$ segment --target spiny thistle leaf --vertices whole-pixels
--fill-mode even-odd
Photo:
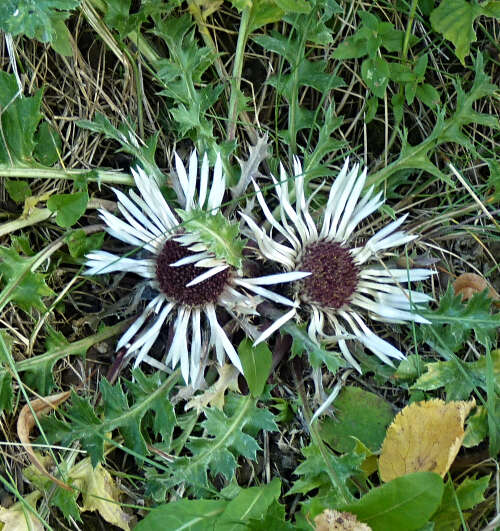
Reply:
[[[187,212],[179,209],[177,212],[183,221],[183,227],[188,231],[192,233],[202,242],[207,245],[209,251],[215,254],[216,258],[223,259],[230,265],[238,269],[242,266],[242,252],[245,245],[246,241],[240,237],[240,227],[238,222],[231,222],[219,212],[215,214],[198,209]]]
[[[500,313],[491,313],[491,301],[486,290],[473,296],[465,306],[460,295],[455,295],[450,283],[446,292],[442,297],[438,309],[433,312],[426,312],[425,315],[433,324],[421,327],[422,338],[439,352],[448,357],[450,351],[454,353],[461,347],[468,338],[471,331],[474,331],[476,340],[486,347],[492,346],[497,330],[500,326]]]
[[[31,272],[31,268],[36,261],[38,254],[34,257],[25,258],[19,255],[15,249],[0,246],[0,288],[4,288],[0,293],[0,309],[4,307],[7,303],[12,301],[21,307],[24,311],[29,312],[33,307],[42,310],[46,309],[43,301],[43,297],[50,296],[54,294],[52,290],[48,287],[42,274]]]
[[[47,437],[52,442],[61,441],[68,446],[78,439],[91,458],[95,467],[103,458],[105,434],[119,429],[125,440],[125,445],[133,451],[137,460],[147,454],[147,442],[144,427],[144,417],[149,413],[154,416],[159,416],[158,422],[153,419],[154,429],[170,438],[171,431],[174,426],[164,425],[175,421],[172,408],[166,397],[167,392],[173,384],[170,380],[166,380],[163,384],[159,385],[158,375],[147,377],[137,371],[135,375],[137,380],[135,384],[126,383],[127,388],[133,388],[134,403],[129,406],[129,398],[119,383],[113,386],[103,378],[100,388],[103,402],[103,420],[97,417],[91,404],[73,392],[71,403],[65,415],[69,418],[67,422],[61,421],[51,416],[43,419]]]
[[[256,457],[256,452],[260,448],[255,438],[260,430],[276,431],[277,427],[272,414],[269,410],[258,408],[255,400],[250,396],[237,396],[229,393],[224,411],[214,408],[205,409],[206,420],[200,424],[207,434],[201,437],[190,436],[187,445],[193,457],[180,457],[168,466],[168,471],[163,474],[150,470],[148,474],[148,480],[150,491],[157,499],[162,499],[165,490],[182,483],[191,487],[194,493],[206,493],[209,488],[208,475],[209,470],[212,475],[222,474],[228,481],[233,478],[237,464],[237,458],[241,455],[253,461]]]

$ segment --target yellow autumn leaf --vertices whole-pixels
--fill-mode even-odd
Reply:
[[[36,515],[27,509],[26,505],[30,506],[36,511],[36,503],[43,494],[37,490],[24,497],[24,503],[18,502],[13,505],[9,508],[0,507],[0,530],[5,531],[43,531],[44,527],[40,520],[36,516]]]
[[[443,477],[449,469],[461,446],[464,436],[464,421],[471,410],[476,404],[474,399],[468,402],[458,401],[446,403],[438,398],[428,401],[416,402],[404,408],[395,418],[393,422],[388,428],[379,459],[379,470],[381,479],[385,482],[407,474],[419,471],[430,471],[439,474]]]
[[[83,499],[83,505],[80,511],[97,511],[104,520],[126,531],[128,531],[130,518],[121,508],[119,501],[120,491],[116,486],[111,475],[99,464],[93,469],[90,458],[85,458],[72,468],[70,472],[70,476],[73,481],[74,486],[81,491]]]
[[[347,512],[341,512],[336,510],[326,509],[320,514],[316,516],[314,520],[315,526],[315,531],[371,531],[371,528],[366,524],[359,522],[356,516]]]

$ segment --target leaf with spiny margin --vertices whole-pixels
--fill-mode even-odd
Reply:
[[[36,39],[42,42],[51,42],[57,52],[68,54],[68,46],[62,43],[63,38],[69,40],[69,32],[64,23],[65,19],[69,17],[71,11],[80,4],[81,0],[1,0],[0,5],[0,29],[15,36],[24,35],[32,39]],[[72,49],[69,48],[69,55]]]
[[[36,261],[38,255],[27,258],[20,256],[15,249],[0,246],[0,287],[3,289],[0,293],[0,310],[9,302],[14,302],[27,313],[33,308],[43,311],[46,308],[42,298],[54,295],[53,291],[48,287],[43,274],[31,272],[31,268]]]
[[[473,145],[462,132],[462,128],[473,123],[481,124],[494,130],[500,129],[499,120],[494,116],[487,113],[480,113],[474,110],[473,106],[477,100],[485,97],[494,96],[497,90],[496,85],[492,84],[488,76],[485,72],[483,58],[479,52],[474,61],[475,78],[470,91],[465,93],[459,80],[455,84],[457,98],[454,112],[450,118],[445,119],[446,108],[441,109],[437,114],[434,128],[424,141],[414,146],[409,145],[404,134],[403,136],[401,153],[397,160],[393,162],[367,179],[366,186],[377,185],[387,180],[391,175],[404,169],[421,169],[453,185],[453,181],[429,160],[429,153],[441,144],[452,142],[463,146],[475,152]]]
[[[301,356],[305,351],[308,355],[312,368],[319,368],[324,362],[329,371],[335,374],[339,368],[347,367],[347,363],[343,357],[337,353],[328,351],[311,339],[305,330],[305,327],[300,327],[294,323],[289,321],[280,329],[293,337],[292,352],[293,356]]]
[[[429,363],[425,364],[427,371],[418,378],[412,388],[427,391],[433,390],[445,387],[447,400],[463,400],[468,398],[473,389],[477,387],[487,390],[488,368],[487,358],[484,356],[476,362],[464,362],[458,359],[454,359],[449,361]],[[491,359],[493,367],[493,379],[496,386],[500,388],[500,350],[495,350],[491,352]]]
[[[440,506],[431,519],[434,524],[433,531],[452,531],[461,527],[461,512],[472,508],[485,500],[484,494],[488,486],[491,475],[487,475],[477,479],[474,477],[466,477],[464,481],[456,487],[450,479],[444,486],[444,491]]]
[[[431,346],[445,357],[449,357],[449,351],[454,353],[460,348],[469,337],[472,330],[477,341],[487,348],[491,347],[500,324],[500,313],[492,313],[492,305],[487,290],[476,294],[464,305],[461,295],[455,295],[451,283],[450,283],[445,294],[441,298],[438,309],[433,312],[425,312],[425,317],[431,321],[431,325],[422,326],[420,330],[423,339]]]
[[[431,25],[434,30],[440,33],[455,46],[455,54],[463,65],[465,65],[465,57],[469,55],[471,43],[476,42],[476,34],[473,26],[475,19],[481,16],[489,16],[500,18],[500,1],[488,1],[480,3],[475,3],[465,0],[443,0],[432,12],[430,16]]]
[[[157,183],[164,183],[165,177],[158,167],[155,161],[155,154],[157,143],[158,133],[152,136],[144,142],[138,138],[134,131],[133,124],[127,119],[118,129],[113,125],[106,116],[100,113],[95,114],[94,121],[84,120],[78,120],[77,125],[82,128],[98,133],[102,134],[107,138],[113,139],[121,145],[120,151],[130,154],[138,160],[146,173],[156,180]]]
[[[162,499],[164,491],[181,484],[186,484],[194,495],[202,495],[208,493],[209,485],[207,474],[209,470],[213,476],[221,474],[229,481],[233,479],[237,463],[237,458],[241,455],[249,459],[255,460],[257,452],[260,448],[255,438],[260,430],[276,431],[277,427],[275,423],[273,414],[267,409],[258,408],[256,404],[257,400],[249,396],[239,396],[229,393],[227,397],[224,411],[214,408],[205,409],[206,420],[200,423],[206,434],[202,437],[190,436],[187,445],[193,456],[179,458],[169,465],[167,473],[160,473],[155,470],[151,470],[147,473],[149,490],[156,499]]]
[[[97,417],[92,406],[84,399],[73,393],[71,404],[66,411],[67,422],[60,421],[52,416],[45,417],[42,421],[47,438],[53,443],[60,441],[67,445],[79,440],[82,446],[90,455],[94,466],[103,459],[103,455],[105,434],[119,429],[125,440],[126,446],[136,453],[135,457],[139,460],[147,453],[146,441],[143,432],[145,414],[149,412],[160,417],[160,423],[171,418],[167,410],[171,407],[166,397],[167,389],[172,385],[168,380],[160,385],[152,385],[157,383],[157,376],[148,377],[141,375],[138,370],[134,373],[139,380],[136,386],[132,386],[135,401],[131,405],[120,383],[113,386],[105,379],[101,380],[100,389],[102,396],[104,414],[102,421]],[[157,429],[168,437],[171,427],[167,426],[160,429],[155,421],[148,420]]]
[[[314,489],[319,489],[318,496],[328,495],[332,501],[335,500],[339,503],[345,500],[334,486],[339,483],[345,485],[352,476],[362,473],[361,466],[365,458],[365,455],[350,454],[346,454],[342,456],[337,456],[327,450],[325,456],[315,444],[311,444],[301,450],[306,459],[296,468],[295,473],[301,478],[295,482],[292,487],[286,494],[289,495],[298,493],[305,494]],[[336,478],[331,478],[329,474],[335,474]],[[354,496],[350,499],[354,500]]]
[[[208,250],[214,254],[217,258],[225,260],[229,264],[237,269],[241,268],[243,255],[242,252],[245,245],[246,241],[240,237],[240,226],[239,222],[231,222],[220,212],[214,213],[204,211],[200,209],[195,209],[188,212],[183,210],[178,209],[177,211],[183,222],[182,224],[186,231],[192,233],[198,240],[206,245]],[[200,268],[200,274],[204,271]]]
[[[51,326],[46,326],[47,336],[45,346],[46,350],[44,354],[30,359],[39,358],[41,362],[34,364],[24,372],[23,382],[29,387],[38,391],[40,395],[44,396],[49,395],[54,385],[53,374],[53,368],[56,361],[65,355],[65,350],[70,344],[61,332],[54,330]],[[85,356],[87,350],[83,347],[81,350],[72,352],[73,354]],[[63,354],[60,355],[53,355],[59,352]]]

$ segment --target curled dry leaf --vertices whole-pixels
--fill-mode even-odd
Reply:
[[[421,471],[430,471],[439,474],[443,477],[449,469],[461,446],[465,434],[464,429],[465,418],[476,404],[474,399],[468,402],[458,401],[446,403],[438,398],[428,401],[416,402],[404,408],[389,427],[383,444],[379,461],[379,470],[381,479],[385,482],[410,473]]]
[[[33,413],[38,417],[56,408],[70,397],[70,392],[65,392],[54,395],[34,400],[27,404],[23,407],[17,421],[17,433],[22,445],[28,454],[33,465],[44,475],[49,478],[60,487],[66,490],[72,491],[72,488],[48,472],[44,466],[40,461],[34,452],[30,440],[30,433],[35,425],[35,419]]]
[[[327,509],[315,517],[314,521],[315,525],[315,531],[371,531],[371,528],[367,524],[359,522],[356,516],[347,512],[342,512],[335,510]]]
[[[41,492],[37,490],[25,496],[24,497],[23,502],[18,502],[8,508],[0,507],[0,529],[3,531],[44,531],[44,526],[36,514],[30,511],[26,507],[27,505],[36,510],[37,501],[43,496]]]
[[[456,295],[462,295],[463,301],[469,300],[474,294],[479,293],[487,289],[489,296],[495,303],[498,306],[500,302],[500,296],[488,283],[483,277],[473,273],[464,273],[455,280],[453,287]]]

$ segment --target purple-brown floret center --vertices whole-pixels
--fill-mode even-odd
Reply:
[[[231,268],[226,269],[191,287],[185,286],[208,269],[202,267],[196,267],[195,263],[174,267],[170,265],[181,259],[195,254],[188,248],[169,238],[165,243],[163,248],[157,258],[156,272],[159,285],[161,290],[170,301],[193,307],[214,303],[218,300],[230,278]]]
[[[327,308],[338,310],[348,303],[356,289],[359,279],[359,271],[349,250],[338,242],[328,241],[318,241],[308,245],[304,250],[298,269],[299,270],[313,273],[301,281],[299,288],[299,294],[301,298],[313,304]]]

